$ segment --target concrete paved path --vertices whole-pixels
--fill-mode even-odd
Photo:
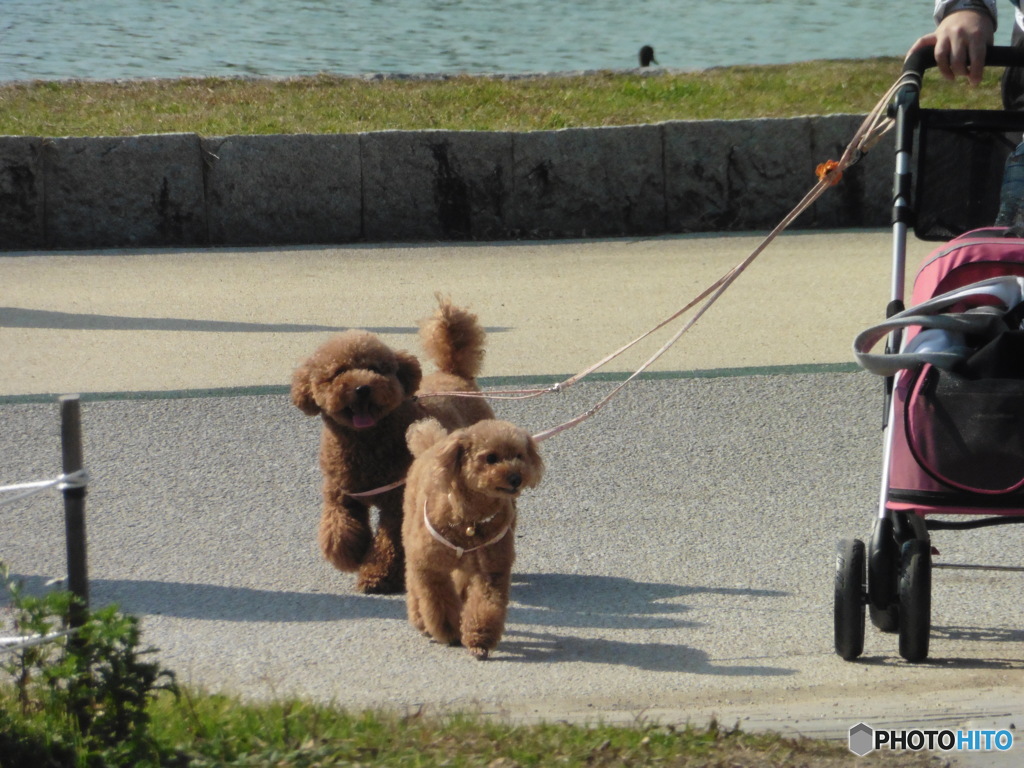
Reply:
[[[523,499],[508,634],[491,661],[481,665],[462,650],[433,646],[405,624],[403,599],[361,596],[316,553],[314,535],[318,514],[317,423],[292,408],[282,390],[295,363],[334,330],[354,326],[376,329],[392,344],[419,350],[411,330],[441,289],[476,310],[490,330],[487,376],[523,380],[573,373],[671,313],[749,252],[759,237],[689,237],[634,241],[227,251],[7,255],[0,260],[0,483],[38,479],[58,473],[57,408],[40,392],[152,393],[143,397],[107,396],[83,405],[93,598],[142,615],[146,637],[185,681],[254,696],[299,694],[354,707],[471,708],[520,719],[707,721],[843,739],[849,726],[1009,727],[1024,715],[1024,633],[1020,628],[1020,574],[941,570],[935,575],[931,661],[911,666],[898,659],[895,638],[869,628],[863,661],[844,663],[831,650],[831,588],[834,541],[869,534],[880,469],[880,384],[873,376],[823,367],[849,363],[852,335],[879,316],[888,292],[889,234],[790,234],[772,246],[660,365],[664,377],[635,382],[593,420],[544,444],[547,480]],[[60,500],[51,492],[0,509],[0,556],[33,587],[64,572]],[[499,414],[537,431],[583,411],[609,390],[599,379],[539,400],[495,404]],[[941,535],[942,561],[1019,565],[1021,534],[1004,530]],[[962,765],[999,765],[1006,755],[960,757]],[[912,263],[931,247],[915,242]],[[644,354],[612,367],[627,370]]]
[[[364,327],[381,333],[395,346],[416,349],[415,322],[432,312],[436,290],[475,310],[491,331],[485,377],[575,373],[672,314],[750,253],[762,238],[758,236],[696,236],[633,240],[275,249],[231,249],[189,252],[161,250],[0,255],[0,396],[39,393],[171,390],[287,384],[293,367],[326,336],[345,327]],[[877,320],[887,301],[890,245],[887,232],[787,234],[770,246],[717,304],[656,367],[665,371],[850,362],[852,337],[863,327]],[[656,345],[616,362],[609,370],[632,370],[667,338],[667,331]],[[915,255],[929,250],[915,242]]]

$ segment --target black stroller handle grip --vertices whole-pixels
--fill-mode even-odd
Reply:
[[[986,46],[986,52],[985,65],[997,67],[1024,67],[1024,49],[1008,46]],[[906,60],[903,67],[903,73],[915,73],[920,77],[927,69],[935,67],[934,47],[930,46],[918,50],[911,54]]]

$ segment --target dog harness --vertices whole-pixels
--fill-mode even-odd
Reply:
[[[477,546],[466,549],[453,544],[443,537],[430,523],[427,512],[427,502],[425,499],[423,517],[426,528],[433,538],[456,552],[457,557],[461,558],[465,553],[475,551],[492,545],[498,542],[506,536],[511,527],[516,515],[515,509],[513,506],[512,514],[508,522],[496,536],[484,543]]]

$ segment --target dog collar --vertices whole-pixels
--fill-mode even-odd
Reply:
[[[440,534],[432,525],[429,520],[427,512],[427,502],[425,499],[423,517],[426,528],[433,538],[456,552],[457,557],[460,558],[466,553],[481,549],[492,545],[498,542],[506,536],[515,518],[515,508],[513,507],[512,514],[508,522],[496,536],[484,543],[467,549],[454,545]]]

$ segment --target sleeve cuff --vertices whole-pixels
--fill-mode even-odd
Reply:
[[[954,12],[968,10],[979,12],[987,12],[996,26],[998,25],[997,0],[936,0],[934,12],[934,20],[937,25],[948,15]]]

